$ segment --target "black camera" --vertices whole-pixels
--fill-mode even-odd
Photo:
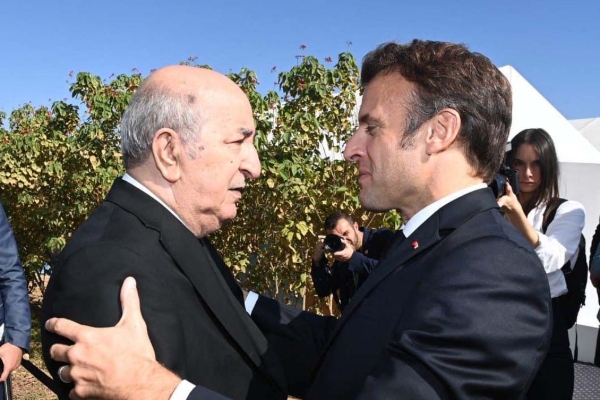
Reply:
[[[515,195],[520,192],[520,182],[519,177],[518,170],[510,168],[506,165],[502,165],[499,172],[495,176],[491,183],[488,185],[492,190],[496,199],[506,194],[506,183],[509,182]]]
[[[324,239],[323,243],[324,251],[330,253],[334,253],[343,250],[346,246],[344,242],[342,237],[334,234],[328,234]]]

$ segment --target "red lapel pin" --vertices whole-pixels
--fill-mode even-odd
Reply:
[[[413,249],[417,249],[419,247],[419,243],[417,241],[413,241],[412,243]]]

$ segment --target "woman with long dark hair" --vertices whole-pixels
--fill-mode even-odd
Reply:
[[[585,220],[585,211],[580,203],[573,201],[561,201],[559,197],[559,166],[555,147],[551,138],[547,132],[540,128],[523,130],[511,140],[511,149],[507,155],[507,164],[519,172],[520,193],[515,195],[511,187],[507,184],[506,195],[501,197],[498,202],[507,219],[521,232],[534,248],[544,267],[548,278],[552,300],[553,316],[553,329],[549,351],[527,395],[527,399],[571,399],[573,394],[574,370],[572,354],[569,346],[568,327],[561,310],[561,298],[568,292],[562,268],[570,260],[572,268],[577,258],[579,243]],[[555,211],[554,218],[549,222],[550,217]]]

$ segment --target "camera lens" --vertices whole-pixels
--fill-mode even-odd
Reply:
[[[329,253],[334,253],[344,249],[345,247],[345,243],[343,242],[343,238],[337,235],[333,234],[328,234],[325,238],[323,244],[324,250]]]

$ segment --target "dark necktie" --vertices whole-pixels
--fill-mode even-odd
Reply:
[[[406,238],[403,232],[403,230],[398,230],[394,235],[392,240],[390,244],[386,250],[381,254],[380,255],[379,260],[379,264],[381,264],[387,257],[388,252],[389,254],[389,248],[394,247],[399,247]]]

